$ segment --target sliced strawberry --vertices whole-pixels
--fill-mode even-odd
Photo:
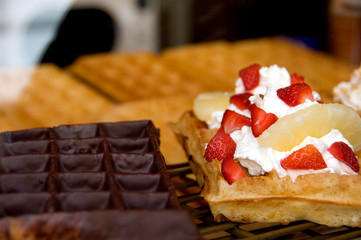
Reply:
[[[235,181],[241,178],[243,178],[247,177],[247,176],[241,167],[235,162],[234,162],[233,158],[226,158],[222,163],[221,168],[222,174],[225,179],[230,185]]]
[[[297,74],[298,73],[294,73],[290,76],[291,78],[291,84],[302,83],[304,83],[304,77]]]
[[[247,91],[251,90],[255,88],[259,85],[259,80],[260,76],[259,71],[261,67],[259,64],[253,64],[248,67],[244,69],[240,70],[239,75],[242,79],[244,86],[245,90]]]
[[[224,128],[220,128],[217,132],[215,136],[211,139],[206,148],[205,153],[205,159],[208,161],[212,161],[213,159],[217,159],[220,161],[222,161],[227,158],[233,158],[236,148],[236,144],[229,134],[226,134],[223,129]]]
[[[234,131],[239,130],[245,125],[250,126],[251,126],[251,123],[250,118],[247,117],[231,110],[227,109],[224,113],[221,124],[221,126],[224,130],[225,133],[229,134]]]
[[[284,101],[287,105],[292,106],[296,106],[304,102],[308,99],[314,102],[314,98],[310,86],[305,83],[297,83],[284,88],[282,88],[277,90],[277,94],[280,99]]]
[[[350,168],[356,172],[359,172],[360,169],[358,161],[352,149],[345,143],[340,141],[341,142],[336,142],[331,145],[328,149],[328,150],[335,158],[349,166]]]
[[[278,118],[275,114],[271,113],[267,113],[262,109],[253,104],[252,106],[251,104],[251,127],[254,137],[258,137],[260,135],[269,127],[278,120]]]
[[[322,155],[314,145],[310,144],[309,144],[304,147],[292,153],[292,154],[285,158],[280,161],[281,165],[284,169],[312,169],[316,170],[325,168],[327,167],[326,163],[323,158]]]
[[[235,105],[238,109],[243,110],[250,109],[250,105],[251,105],[249,98],[254,94],[248,93],[241,93],[243,94],[239,94],[233,95],[230,99],[230,103]]]

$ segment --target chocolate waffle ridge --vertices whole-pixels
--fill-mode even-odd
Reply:
[[[180,209],[175,191],[170,182],[170,176],[166,169],[164,159],[159,149],[159,130],[155,128],[152,121],[113,122],[75,125],[64,125],[52,128],[40,128],[0,133],[0,239],[7,239],[83,239],[131,239],[135,237],[139,239],[199,239],[196,228],[187,212]]]

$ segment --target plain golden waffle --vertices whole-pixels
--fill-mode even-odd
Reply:
[[[197,180],[202,189],[201,194],[209,204],[213,215],[216,221],[229,220],[236,222],[277,222],[286,224],[292,221],[307,220],[330,226],[339,226],[344,225],[361,227],[361,202],[359,197],[361,193],[361,175],[341,175],[328,173],[316,174],[311,174],[300,176],[293,182],[290,177],[280,178],[277,173],[273,172],[265,176],[241,178],[230,185],[224,179],[221,172],[221,162],[216,160],[208,162],[203,158],[205,146],[214,135],[216,131],[207,129],[204,123],[199,121],[191,112],[187,112],[182,117],[179,122],[173,125],[174,131],[182,137],[182,143],[189,158],[191,167],[197,176]]]
[[[15,123],[17,122],[12,121],[10,117],[8,116],[7,111],[4,111],[3,107],[0,106],[0,131],[11,130],[15,130],[23,128],[20,126],[22,125]]]
[[[62,124],[68,124],[92,122],[96,121],[101,113],[111,105],[111,102],[84,84],[80,82],[64,71],[53,65],[40,65],[34,71],[29,81],[15,101],[6,105],[1,107],[2,115],[12,122],[19,128],[27,128],[45,126],[52,126]]]
[[[153,98],[162,96],[185,95],[194,96],[206,89],[200,84],[192,79],[174,70],[160,60],[159,56],[151,53],[138,52],[136,53],[109,53],[88,55],[78,58],[69,68],[70,71],[107,95],[118,101],[126,101]]]
[[[313,89],[319,93],[325,102],[332,102],[332,91],[333,87],[343,80],[348,79],[353,69],[348,65],[331,56],[318,51],[314,51],[304,46],[286,39],[278,38],[262,38],[239,41],[231,43],[222,42],[218,42],[206,44],[199,44],[188,46],[169,49],[162,54],[163,60],[178,70],[190,75],[200,81],[206,81],[214,87],[214,90],[227,91],[232,91],[234,88],[234,82],[241,67],[256,63],[265,66],[276,64],[289,70],[290,73],[296,72],[302,74]]]
[[[104,112],[101,121],[121,121],[134,120],[151,119],[160,129],[160,139],[161,141],[160,148],[168,164],[173,164],[187,161],[183,149],[178,143],[173,131],[169,128],[168,123],[178,118],[188,109],[192,108],[193,102],[193,98],[185,96],[176,96],[172,97],[165,97],[161,98],[128,102],[116,105]]]
[[[230,43],[223,41],[216,41],[218,42],[202,43],[172,48],[171,48],[163,52],[162,56],[163,60],[179,71],[187,74],[206,85],[212,90],[227,91],[234,88],[234,81],[237,77],[237,71],[232,71],[235,67],[238,69],[241,65],[237,62],[231,62],[227,60],[233,54]]]

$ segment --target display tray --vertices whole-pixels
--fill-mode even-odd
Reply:
[[[172,181],[177,190],[178,198],[181,205],[184,209],[188,210],[198,227],[200,233],[204,239],[215,239],[219,240],[240,239],[254,240],[259,239],[310,239],[314,240],[327,239],[335,240],[348,239],[361,239],[361,228],[343,227],[330,227],[307,221],[300,221],[285,225],[274,223],[267,224],[263,223],[241,223],[225,222],[219,223],[214,221],[211,212],[207,203],[199,194],[200,190],[188,163],[167,165],[167,167],[172,176]]]

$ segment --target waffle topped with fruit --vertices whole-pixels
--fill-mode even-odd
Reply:
[[[275,222],[286,223],[299,220],[307,220],[331,226],[361,226],[361,202],[359,198],[361,191],[358,155],[361,149],[361,118],[352,108],[339,104],[323,104],[319,94],[313,91],[302,76],[297,73],[289,74],[287,70],[276,65],[264,66],[253,64],[239,72],[234,94],[221,92],[200,94],[195,100],[193,111],[186,112],[177,124],[173,125],[174,131],[182,137],[185,150],[189,157],[192,169],[196,175],[198,183],[202,186],[202,196],[207,200],[216,221],[227,220],[238,222]]]

